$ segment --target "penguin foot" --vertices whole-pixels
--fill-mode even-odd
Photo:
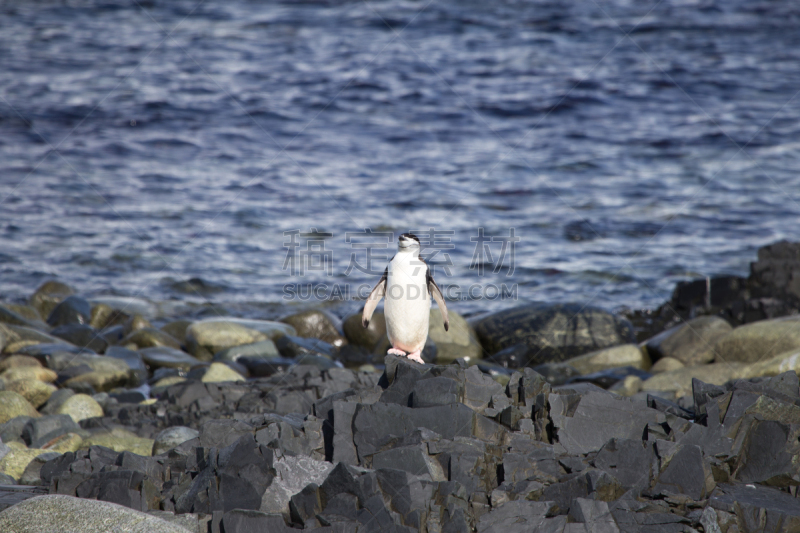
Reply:
[[[421,352],[422,351],[418,350],[417,351],[410,353],[407,355],[408,359],[409,359],[416,362],[424,364],[424,362],[421,357]]]
[[[403,351],[395,348],[392,348],[387,351],[387,354],[402,356],[406,356],[406,352]]]

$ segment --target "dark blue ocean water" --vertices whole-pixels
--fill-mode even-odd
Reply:
[[[718,274],[746,274],[758,247],[779,239],[800,237],[800,4],[792,0],[361,1],[262,2],[235,0],[0,2],[0,291],[6,300],[25,296],[46,279],[59,278],[89,295],[109,294],[239,305],[245,302],[282,302],[285,284],[371,285],[376,278],[354,267],[345,275],[352,258],[364,268],[366,250],[350,232],[437,229],[438,284],[454,287],[516,285],[519,300],[576,301],[615,309],[658,306],[679,279]],[[450,305],[463,312],[508,307],[506,300],[465,298]],[[331,234],[320,241],[297,238],[297,255],[287,259],[288,230],[312,231]],[[511,273],[509,247],[499,270],[502,240],[475,242],[481,228],[487,237],[517,236]],[[380,273],[385,258],[371,266]]]

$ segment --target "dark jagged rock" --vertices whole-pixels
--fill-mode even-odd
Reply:
[[[80,428],[69,415],[51,415],[38,418],[33,418],[28,421],[23,428],[21,436],[23,440],[29,447],[36,448],[41,448],[55,438],[67,433],[80,433]]]
[[[742,531],[758,531],[768,533],[775,533],[800,530],[800,501],[788,494],[773,488],[757,485],[737,485],[726,484],[718,485],[708,500],[709,506],[717,510],[735,515],[735,525]]]
[[[475,324],[475,329],[483,347],[492,355],[508,347],[524,343],[528,349],[520,366],[534,366],[541,363],[561,361],[600,349],[634,341],[633,327],[629,322],[601,309],[574,304],[531,304],[488,315]]]
[[[608,473],[620,482],[623,488],[627,490],[634,489],[638,492],[650,486],[651,480],[651,471],[655,456],[651,445],[644,443],[639,439],[610,439],[595,456],[593,462],[594,466]]]
[[[289,531],[281,515],[243,509],[234,509],[225,513],[221,519],[221,531],[228,533],[260,533],[266,531],[280,533],[284,531]]]
[[[569,396],[550,394],[551,414],[560,445],[570,454],[587,453],[600,450],[607,441],[613,438],[624,439],[642,439],[648,424],[662,424],[666,422],[664,413],[638,405],[629,400],[605,393],[590,392],[580,397],[574,411],[570,404]]]
[[[553,510],[553,502],[510,501],[504,504],[481,517],[477,525],[477,533],[524,533],[532,531],[541,531],[547,517]]]
[[[102,499],[142,510],[186,516],[210,531],[309,529],[333,533],[403,532],[460,533],[507,530],[568,532],[709,531],[746,531],[766,525],[774,531],[795,527],[794,495],[800,476],[795,464],[800,448],[800,381],[794,371],[774,377],[734,381],[718,387],[695,381],[692,396],[672,401],[644,392],[626,399],[599,388],[600,379],[555,386],[531,367],[514,371],[486,364],[468,366],[463,359],[448,365],[418,364],[397,356],[384,357],[384,375],[292,360],[269,371],[267,376],[237,382],[205,383],[196,379],[205,374],[204,363],[157,368],[156,356],[148,369],[148,355],[191,357],[159,347],[132,351],[112,346],[105,357],[50,349],[39,359],[64,378],[91,372],[100,362],[124,366],[125,373],[156,380],[172,376],[186,381],[160,387],[154,402],[135,403],[144,397],[132,389],[115,389],[97,398],[105,414],[76,424],[67,416],[13,419],[0,428],[12,440],[46,447],[68,432],[87,438],[113,430],[154,440],[152,458],[95,446],[73,452],[39,454],[14,481],[39,484],[51,493]],[[56,391],[41,412],[55,413],[70,391]],[[764,489],[780,495],[773,502],[760,501]],[[19,453],[21,444],[14,444],[4,453]],[[180,429],[173,442],[168,428]]]
[[[553,514],[567,514],[573,502],[578,498],[590,497],[597,500],[606,501],[613,501],[621,497],[624,491],[618,481],[604,471],[595,469],[589,469],[580,473],[568,475],[565,480],[549,485],[543,491],[540,499],[553,502]]]
[[[353,423],[354,441],[360,458],[374,454],[403,436],[411,433],[417,428],[427,428],[449,439],[458,436],[471,436],[473,431],[474,412],[462,404],[456,404],[415,409],[392,404],[377,403],[361,406],[356,412]]]
[[[687,445],[667,445],[665,446],[656,446],[659,461],[661,465],[661,471],[657,476],[655,485],[652,489],[652,493],[661,495],[680,494],[688,496],[694,500],[701,500],[706,498],[716,486],[709,466],[703,457],[702,451],[699,446]]]

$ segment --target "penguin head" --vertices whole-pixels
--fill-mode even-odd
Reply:
[[[402,251],[403,250],[409,251],[413,249],[420,249],[420,242],[418,238],[414,235],[409,233],[401,234],[398,240],[398,250]]]

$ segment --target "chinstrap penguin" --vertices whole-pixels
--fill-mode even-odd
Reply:
[[[434,298],[442,315],[445,331],[449,329],[448,312],[441,292],[434,280],[429,267],[419,256],[420,244],[418,237],[408,233],[399,236],[397,254],[391,259],[381,278],[370,294],[363,310],[362,325],[366,328],[381,298],[385,298],[384,312],[388,339],[392,346],[388,353],[407,357],[412,360],[422,363],[421,352],[426,342],[428,334],[431,302],[430,297]]]

